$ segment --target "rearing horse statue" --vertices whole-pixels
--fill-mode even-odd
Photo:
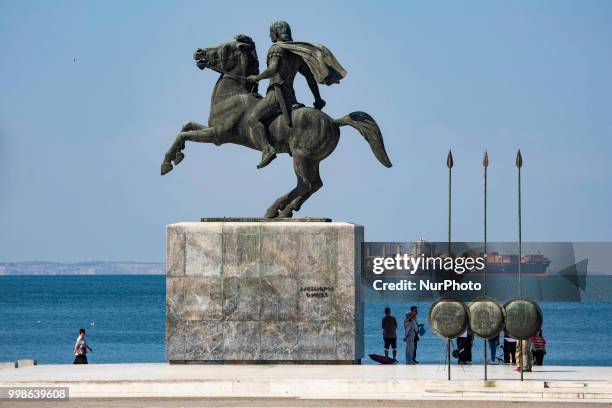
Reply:
[[[258,146],[249,136],[247,121],[248,114],[261,97],[257,92],[257,84],[247,81],[247,76],[259,74],[259,64],[254,42],[247,36],[237,36],[236,40],[214,47],[196,50],[194,57],[200,69],[208,68],[220,74],[213,91],[208,126],[193,122],[186,123],[165,155],[161,168],[162,175],[169,172],[184,159],[183,150],[187,141],[216,144],[233,143],[257,150]],[[319,163],[330,155],[337,146],[340,135],[340,127],[348,125],[358,130],[368,143],[376,158],[386,167],[392,166],[385,149],[381,132],[375,120],[365,112],[353,112],[339,119],[333,119],[321,110],[305,107],[291,110],[291,128],[281,115],[267,121],[268,139],[277,153],[288,153],[293,159],[293,165],[297,178],[297,185],[293,190],[275,200],[265,213],[265,218],[291,218],[294,211],[298,211],[304,202],[323,185],[319,172]]]

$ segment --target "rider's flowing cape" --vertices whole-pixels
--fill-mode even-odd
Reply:
[[[304,42],[278,42],[277,44],[283,49],[293,53],[301,57],[310,69],[318,83],[328,85],[341,82],[339,81],[346,76],[347,72],[340,64],[334,56],[331,51],[321,44],[315,44]]]

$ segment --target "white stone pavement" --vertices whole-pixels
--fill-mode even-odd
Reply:
[[[533,373],[525,373],[525,381],[521,382],[511,366],[489,366],[489,381],[483,381],[483,367],[478,365],[470,366],[452,366],[453,381],[447,381],[445,366],[431,365],[406,366],[402,365],[360,365],[172,365],[161,363],[153,364],[41,365],[21,368],[7,368],[0,370],[0,386],[69,386],[71,398],[180,397],[285,397],[339,399],[443,399],[557,401],[561,399],[568,401],[612,402],[612,367],[589,367],[549,366],[535,367]]]

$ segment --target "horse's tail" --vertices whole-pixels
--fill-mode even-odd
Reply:
[[[377,159],[386,167],[391,168],[392,164],[386,152],[381,131],[376,122],[368,113],[357,111],[349,114],[339,119],[335,119],[334,123],[339,126],[343,126],[348,125],[358,130],[368,143]]]

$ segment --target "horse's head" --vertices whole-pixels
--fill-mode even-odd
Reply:
[[[255,44],[250,37],[243,35],[237,35],[234,41],[228,42],[215,47],[196,49],[193,57],[196,61],[197,66],[201,69],[207,67],[221,73],[227,73],[242,76],[255,75],[259,73],[259,64],[256,51]]]

